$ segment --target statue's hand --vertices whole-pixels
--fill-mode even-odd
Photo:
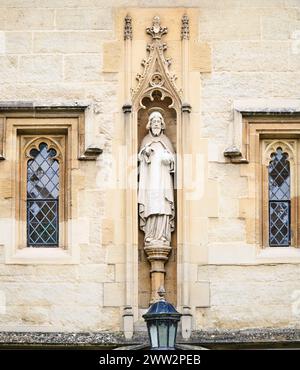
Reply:
[[[172,157],[166,150],[163,154],[162,159],[162,163],[165,165],[170,165],[170,164],[172,161]]]
[[[146,146],[146,147],[142,149],[139,155],[139,159],[140,161],[144,161],[149,164],[150,162],[151,164],[151,153],[153,150],[150,146]]]
[[[148,157],[152,154],[151,153],[152,150],[149,146],[145,148],[144,152],[147,157]]]

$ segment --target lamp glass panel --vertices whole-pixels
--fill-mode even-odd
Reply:
[[[168,325],[166,322],[162,321],[161,320],[158,324],[159,336],[159,341],[160,347],[168,347]]]
[[[169,328],[169,347],[174,347],[175,343],[176,326],[176,324],[174,323],[170,323]]]
[[[151,339],[151,343],[152,347],[158,347],[158,336],[156,323],[152,324],[152,322],[149,326],[149,330]]]

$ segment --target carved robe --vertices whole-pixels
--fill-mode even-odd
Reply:
[[[175,154],[171,143],[167,136],[162,133],[158,136],[154,136],[149,130],[149,134],[144,137],[138,156],[139,164],[139,182],[138,197],[140,224],[140,228],[145,232],[145,244],[170,244],[171,238],[171,233],[174,229],[174,221],[175,215],[173,178],[172,174],[175,170]]]

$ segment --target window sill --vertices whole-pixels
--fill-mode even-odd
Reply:
[[[278,263],[300,263],[300,248],[294,247],[265,247],[267,248],[260,249],[260,250],[257,255],[256,258],[259,262],[263,262],[265,261],[269,263],[271,262]]]
[[[12,256],[6,256],[6,263],[9,264],[75,264],[79,263],[79,255],[71,255],[68,250],[60,248],[23,248],[16,251],[16,253]]]
[[[248,265],[271,264],[282,264],[286,263],[291,264],[300,264],[300,247],[267,247],[263,248],[260,246],[253,244],[248,244],[240,242],[225,242],[223,243],[212,243],[208,245],[208,264],[221,265]]]

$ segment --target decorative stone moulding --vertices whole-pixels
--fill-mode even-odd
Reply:
[[[29,102],[9,102],[0,102],[0,160],[5,160],[5,140],[6,142],[5,131],[6,119],[9,117],[21,117],[25,115],[28,116],[37,117],[42,115],[45,117],[78,117],[78,148],[79,148],[77,160],[96,160],[99,155],[103,152],[103,148],[99,145],[91,144],[86,146],[86,127],[93,124],[89,120],[89,116],[86,113],[92,105],[78,104],[77,102],[64,105],[54,105],[28,101]]]
[[[241,164],[245,163],[249,163],[250,151],[250,133],[249,129],[250,125],[251,117],[268,117],[281,115],[286,117],[300,115],[300,99],[284,99],[276,98],[264,99],[260,98],[258,99],[238,99],[233,102],[233,119],[229,128],[229,139],[230,143],[223,153],[223,155],[233,163]]]

